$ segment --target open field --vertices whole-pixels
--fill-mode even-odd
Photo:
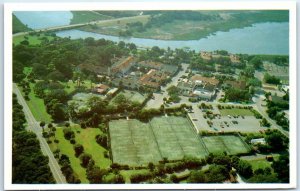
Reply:
[[[228,152],[226,153],[232,155],[236,154],[247,153],[250,151],[249,148],[245,144],[238,136],[232,135],[220,135],[216,136],[203,136],[202,138],[209,152],[214,153],[219,153]]]
[[[35,45],[42,44],[40,43],[46,39],[50,41],[54,39],[54,37],[43,34],[40,35],[39,36],[37,35],[21,35],[13,37],[13,44],[17,45],[21,43],[22,41],[26,40],[28,41],[30,45]]]
[[[201,145],[200,138],[195,133],[191,126],[190,122],[186,119],[181,117],[158,117],[153,119],[148,123],[143,123],[135,119],[127,120],[116,120],[109,123],[109,128],[111,139],[111,145],[113,157],[113,162],[131,165],[145,165],[150,162],[156,163],[165,157],[171,160],[181,159],[185,156],[191,156],[201,158],[205,157],[207,154],[204,147]]]
[[[263,169],[267,167],[271,167],[271,162],[270,162],[265,159],[254,159],[252,160],[248,160],[248,161],[251,165],[253,170],[259,169],[259,168]]]
[[[230,115],[232,116],[236,115],[245,116],[254,116],[253,112],[252,112],[248,109],[241,109],[237,108],[233,108],[231,109],[223,109],[219,110],[221,115],[224,116]]]
[[[102,134],[101,130],[97,128],[93,128],[81,129],[80,127],[76,126],[73,126],[68,128],[71,128],[75,133],[75,137],[76,143],[82,144],[84,148],[84,152],[92,155],[93,160],[95,161],[95,165],[99,166],[101,168],[108,168],[110,165],[110,160],[104,157],[103,153],[107,150],[106,149],[102,147],[96,142],[95,137],[96,135],[101,134]],[[75,154],[73,146],[70,142],[64,138],[63,129],[67,127],[58,127],[56,131],[56,139],[59,140],[59,143],[54,143],[53,140],[50,146],[51,150],[54,151],[57,149],[60,149],[60,153],[68,156],[70,160],[73,169],[80,179],[82,183],[88,183],[88,180],[86,178],[86,169],[81,166],[80,163],[80,159],[75,157]]]
[[[112,17],[100,14],[100,13],[93,11],[71,11],[73,15],[73,19],[72,17],[70,24],[74,24],[83,23],[94,21],[101,20],[111,19]]]
[[[50,144],[50,147],[53,153],[56,149],[60,149],[60,154],[64,154],[68,156],[70,160],[71,166],[75,173],[81,181],[81,183],[89,183],[89,182],[86,177],[86,170],[80,164],[80,159],[75,157],[75,152],[73,148],[73,146],[69,141],[64,138],[63,129],[64,128],[57,128],[56,133],[56,139],[60,141],[59,142],[58,144],[52,142],[52,144]],[[78,134],[74,135],[77,136],[77,135]]]
[[[77,85],[77,83],[72,81],[67,81],[69,82],[60,82],[65,86],[65,90],[68,94],[69,93],[75,90]],[[85,87],[87,89],[92,89],[90,88],[95,87],[96,84],[92,82],[89,80],[85,80],[81,82],[81,87]]]
[[[31,90],[28,96],[30,100],[28,101],[26,101],[33,115],[37,121],[43,121],[46,123],[50,123],[52,120],[51,116],[47,113],[45,104],[44,103],[43,99],[36,97],[35,93],[34,95],[34,89],[33,91],[34,84],[30,83],[30,86]],[[20,92],[22,93],[23,97],[24,95],[23,91]],[[20,87],[19,86],[20,90],[22,90],[22,88]]]

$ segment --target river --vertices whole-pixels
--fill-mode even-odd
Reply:
[[[102,38],[118,42],[122,40],[127,43],[133,43],[140,47],[146,47],[158,46],[162,48],[170,47],[171,49],[187,47],[196,51],[203,51],[226,50],[232,53],[261,54],[276,54],[287,55],[289,52],[289,25],[286,23],[263,23],[255,24],[252,26],[239,29],[232,29],[226,32],[219,31],[214,34],[207,37],[196,40],[179,41],[173,40],[161,40],[138,38],[122,38],[115,36],[106,35],[82,31],[74,29],[56,32],[57,36],[64,37],[70,37],[74,39],[92,37],[96,39],[100,39]]]
[[[64,37],[70,37],[74,39],[92,37],[96,39],[100,39],[102,38],[118,42],[122,40],[127,43],[133,43],[140,47],[149,48],[147,47],[157,46],[164,48],[170,47],[171,49],[188,47],[192,50],[199,51],[203,51],[226,50],[232,53],[259,54],[272,54],[289,55],[289,22],[278,23],[274,22],[272,23],[266,22],[268,23],[258,23],[251,26],[237,29],[232,29],[226,32],[219,31],[207,37],[196,40],[177,41],[175,40],[161,40],[138,38],[122,38],[115,36],[106,35],[72,29],[74,30],[67,30],[56,32],[57,36]],[[49,27],[65,25],[69,24],[73,16],[70,11],[49,11],[45,12],[39,11],[19,11],[14,13],[23,23],[34,29],[39,29]]]

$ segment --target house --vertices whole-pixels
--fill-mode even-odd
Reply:
[[[239,64],[240,63],[240,59],[237,55],[231,54],[230,53],[229,59],[230,57],[230,61],[234,64]]]
[[[261,144],[265,145],[266,143],[265,138],[259,138],[257,139],[251,139],[250,143],[253,145],[260,144]]]
[[[197,75],[192,76],[190,80],[195,84],[197,84],[208,83],[212,85],[217,86],[219,85],[219,80],[213,77],[205,77],[197,74]]]
[[[159,75],[159,74],[156,69],[151,69],[148,73],[144,74],[139,80],[139,85],[144,86],[145,86],[155,89],[159,89],[160,86],[163,80],[164,79],[165,79],[164,77]]]
[[[101,84],[99,84],[95,86],[95,91],[98,93],[102,94],[106,93],[109,88],[107,85]]]
[[[116,94],[118,90],[118,88],[113,88],[109,90],[106,95],[108,96],[112,96]]]
[[[119,61],[114,64],[109,68],[109,72],[107,73],[110,73],[116,76],[120,76],[118,77],[125,75],[135,63],[134,61],[134,57],[130,56],[126,58],[122,57]]]
[[[137,66],[143,67],[151,69],[155,69],[163,72],[170,76],[172,76],[177,72],[178,68],[178,66],[166,64],[163,64],[159,62],[147,61],[142,61],[138,63],[137,62]]]
[[[212,53],[211,52],[207,52],[203,51],[204,52],[200,52],[200,57],[204,60],[208,61],[212,60]]]

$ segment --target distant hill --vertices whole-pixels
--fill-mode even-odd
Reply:
[[[31,31],[32,29],[28,27],[28,26],[24,24],[13,14],[13,34],[20,32],[22,32]]]

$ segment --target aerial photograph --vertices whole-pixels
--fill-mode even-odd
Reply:
[[[289,96],[289,30],[289,10],[101,10],[58,11],[12,11],[12,78],[13,82],[12,103],[12,146],[11,184],[245,184],[256,184],[269,183],[286,184],[290,183]]]

